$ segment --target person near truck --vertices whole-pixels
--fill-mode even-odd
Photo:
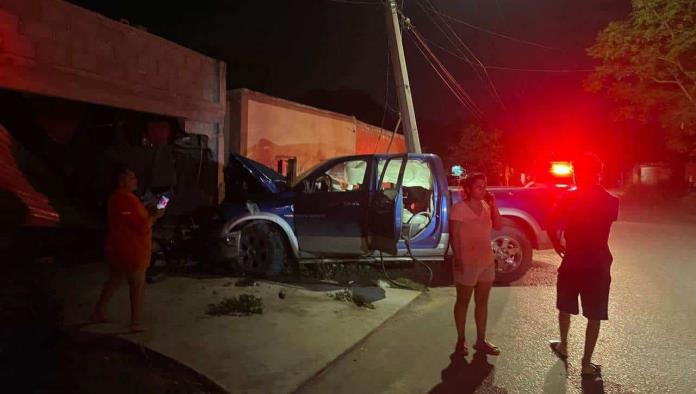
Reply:
[[[612,224],[618,218],[619,200],[606,191],[599,183],[603,165],[599,158],[592,154],[584,154],[574,161],[573,166],[576,188],[565,192],[559,199],[551,214],[548,227],[549,236],[556,250],[563,258],[558,270],[556,303],[559,314],[558,319],[561,339],[550,341],[551,350],[564,361],[568,358],[568,334],[571,320],[570,315],[579,313],[578,296],[581,302],[583,315],[588,319],[587,324],[581,374],[583,378],[602,379],[600,366],[592,363],[592,356],[599,335],[601,320],[608,320],[608,304],[611,279],[610,268],[613,258],[608,245],[608,240]],[[561,231],[565,239],[565,246],[560,241]]]
[[[454,318],[458,336],[455,352],[467,355],[469,351],[465,336],[465,329],[468,306],[473,293],[475,304],[475,319],[477,330],[477,340],[473,348],[486,354],[497,355],[501,352],[496,346],[486,340],[486,330],[489,294],[495,278],[495,262],[490,242],[492,229],[502,229],[502,221],[493,195],[486,190],[486,177],[480,173],[472,173],[466,175],[461,182],[463,197],[462,201],[452,206],[450,217],[450,230],[454,255],[453,266],[453,275],[457,296],[454,308]]]
[[[144,206],[134,193],[138,186],[138,181],[136,175],[130,168],[122,167],[116,171],[116,188],[109,198],[107,206],[108,232],[105,250],[105,255],[110,267],[110,275],[103,287],[100,298],[94,309],[93,322],[98,323],[109,322],[106,312],[108,303],[125,278],[128,282],[130,291],[131,319],[130,328],[132,332],[142,331],[141,320],[141,314],[146,270],[150,263],[152,239],[152,224],[163,215],[164,209]]]

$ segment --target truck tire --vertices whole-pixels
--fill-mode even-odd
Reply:
[[[493,230],[491,245],[494,252],[496,267],[496,271],[495,282],[506,284],[519,279],[526,273],[531,266],[533,249],[530,241],[522,229],[513,222],[504,220],[502,230]]]
[[[283,272],[287,258],[285,243],[282,235],[274,226],[261,222],[253,222],[242,227],[241,232],[239,256],[236,263],[237,270],[245,275],[260,277],[270,277],[278,275]]]

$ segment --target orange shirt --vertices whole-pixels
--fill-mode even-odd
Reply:
[[[463,201],[452,206],[450,214],[450,221],[455,222],[459,222],[459,230],[458,234],[454,234],[455,229],[451,228],[452,243],[457,242],[457,244],[454,248],[455,256],[455,265],[463,265],[461,264],[484,266],[494,264],[494,256],[491,247],[491,239],[492,223],[490,206],[484,201],[482,201],[483,208],[479,216],[475,214],[465,201]]]
[[[134,194],[123,189],[118,189],[110,196],[107,207],[108,213],[108,233],[106,245],[106,256],[113,267],[122,270],[135,270],[147,268],[150,263],[152,242],[151,237],[151,221],[149,212]]]

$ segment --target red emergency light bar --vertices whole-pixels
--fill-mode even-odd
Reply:
[[[564,177],[572,175],[573,171],[572,164],[568,162],[552,162],[551,165],[550,172],[555,176]]]

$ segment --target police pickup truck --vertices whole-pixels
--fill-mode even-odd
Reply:
[[[460,189],[448,186],[446,173],[439,157],[433,154],[375,154],[334,158],[321,163],[302,174],[291,184],[278,173],[259,163],[238,155],[232,155],[225,171],[228,196],[222,207],[225,224],[220,234],[223,256],[246,274],[270,276],[280,273],[291,264],[367,262],[408,262],[414,258],[424,262],[442,262],[450,251],[448,217],[451,205],[460,201]],[[489,190],[495,195],[504,223],[503,230],[493,232],[491,246],[495,253],[497,282],[507,283],[521,278],[531,266],[533,249],[544,249],[552,247],[544,229],[545,218],[557,192],[552,187],[508,188],[493,187]]]

